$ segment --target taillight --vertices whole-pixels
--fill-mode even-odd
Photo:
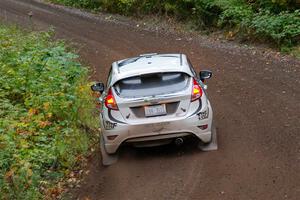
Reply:
[[[105,106],[110,109],[117,110],[118,110],[118,107],[112,92],[112,91],[111,87],[108,91],[108,93],[105,100]]]
[[[200,98],[201,98],[203,92],[202,89],[198,83],[194,78],[193,81],[193,85],[192,92],[191,101],[194,101]]]

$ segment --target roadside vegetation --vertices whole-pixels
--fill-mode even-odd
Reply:
[[[296,0],[161,0],[72,0],[49,0],[55,3],[60,3],[69,6],[113,13],[118,13],[123,15],[141,17],[147,15],[156,15],[170,17],[174,18],[179,21],[187,22],[194,30],[207,30],[211,31],[218,30],[224,30],[227,38],[232,39],[236,37],[243,38],[243,40],[256,40],[265,42],[270,44],[282,51],[287,52],[299,47],[300,39],[300,1]]]
[[[65,177],[82,162],[83,158],[88,152],[94,138],[95,132],[88,130],[96,130],[96,125],[92,123],[98,120],[91,120],[91,110],[93,106],[88,85],[88,70],[77,61],[78,56],[70,51],[62,41],[52,41],[52,32],[27,32],[14,27],[5,26],[0,24],[0,199],[48,199],[60,194],[62,190],[59,183]]]

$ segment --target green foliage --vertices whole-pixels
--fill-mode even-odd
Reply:
[[[16,28],[0,26],[0,143],[0,199],[41,199],[49,187],[77,163],[78,156],[86,153],[90,142],[90,136],[81,127],[86,126],[91,127],[88,117],[92,107],[87,85],[87,69],[82,67],[76,60],[77,55],[67,52],[64,42],[51,42],[51,32],[27,33]]]
[[[274,13],[280,13],[281,11],[285,11],[290,10],[290,11],[294,10],[298,8],[299,10],[300,6],[299,2],[297,3],[298,0],[257,0],[253,1],[253,7],[255,7],[257,9],[262,9],[270,11]]]
[[[278,15],[272,14],[270,12],[260,13],[256,15],[253,19],[251,27],[256,31],[256,33],[266,38],[270,39],[274,41],[279,45],[277,46],[292,46],[292,45],[297,43],[296,39],[299,39],[300,33],[300,10],[296,10],[296,11],[292,13],[284,12],[279,13]]]
[[[219,19],[219,25],[224,26],[232,27],[239,26],[246,28],[250,25],[254,14],[251,8],[252,7],[250,7],[243,5],[244,6],[239,6],[229,7],[222,12]]]
[[[121,13],[124,15],[130,15],[130,13],[133,14],[136,12],[135,8],[135,4],[138,3],[134,0],[101,0],[100,3],[101,8],[105,11],[109,11],[115,13]]]
[[[56,3],[58,3],[63,4],[69,6],[80,8],[90,9],[97,10],[99,8],[100,4],[100,0],[49,0]]]

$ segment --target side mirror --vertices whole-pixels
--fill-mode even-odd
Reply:
[[[93,84],[91,87],[91,90],[94,91],[102,93],[103,92],[105,88],[103,83],[95,83],[97,84]]]
[[[199,76],[201,81],[204,82],[205,79],[210,79],[212,76],[212,72],[209,70],[202,70],[201,72],[200,70]]]

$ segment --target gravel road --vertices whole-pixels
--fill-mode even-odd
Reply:
[[[208,84],[210,98],[213,106],[219,137],[219,150],[214,152],[200,152],[193,141],[188,142],[180,148],[168,146],[146,149],[137,149],[126,147],[120,150],[119,161],[114,165],[105,168],[100,165],[100,152],[95,153],[90,160],[88,166],[90,173],[85,177],[81,187],[71,192],[74,199],[157,199],[239,199],[267,199],[278,200],[287,199],[296,200],[300,199],[300,62],[291,58],[284,58],[279,55],[273,54],[267,56],[228,42],[209,41],[204,38],[193,37],[189,38],[184,35],[168,33],[147,31],[124,21],[111,20],[107,17],[91,15],[80,11],[51,6],[31,0],[0,0],[0,18],[7,22],[17,22],[23,26],[44,29],[52,27],[56,30],[56,37],[66,39],[76,44],[84,62],[92,66],[95,72],[91,78],[105,82],[110,64],[115,60],[148,52],[181,52],[187,54],[198,71],[205,68],[211,69],[214,73],[214,77]],[[29,12],[33,14],[32,18],[27,17]]]

